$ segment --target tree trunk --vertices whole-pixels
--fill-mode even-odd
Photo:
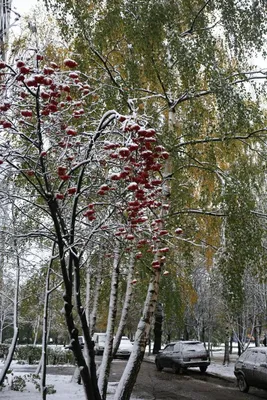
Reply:
[[[94,345],[91,337],[84,307],[82,306],[81,297],[80,274],[80,258],[74,246],[70,255],[70,263],[73,262],[74,268],[74,289],[77,313],[79,317],[84,339],[84,352],[83,352],[78,339],[78,330],[74,324],[73,316],[71,314],[73,329],[69,331],[72,341],[72,345],[73,352],[80,370],[80,375],[84,388],[87,400],[101,400],[101,398],[97,384],[96,367],[95,362]]]
[[[1,251],[0,254],[0,342],[1,344],[3,340],[3,336],[4,320],[5,320],[4,315],[5,315],[4,308],[4,272],[3,274],[4,268],[4,258],[5,246],[4,233],[1,229],[0,234]],[[2,227],[3,223],[1,220],[1,225]]]
[[[134,342],[133,349],[116,391],[114,398],[114,400],[129,400],[143,359],[145,352],[146,345],[149,339],[150,329],[156,306],[159,288],[160,272],[161,271],[155,270],[151,277],[144,306],[143,313],[138,325]]]
[[[48,311],[49,297],[51,292],[50,289],[50,278],[51,270],[53,263],[53,259],[55,247],[55,243],[52,250],[52,254],[48,268],[46,278],[45,299],[43,311],[43,322],[42,345],[42,350],[41,365],[42,363],[41,372],[42,370],[41,379],[41,390],[42,400],[46,400],[47,395],[46,376],[47,354],[47,345],[49,333],[48,332]]]
[[[37,318],[34,328],[34,338],[33,345],[36,345],[37,344],[37,340],[39,331],[40,319],[40,315],[38,315]]]
[[[105,400],[108,383],[108,380],[112,357],[113,338],[114,334],[115,321],[117,310],[118,283],[119,277],[119,251],[120,247],[118,241],[115,246],[112,277],[110,298],[109,307],[109,311],[107,325],[106,336],[106,343],[104,351],[101,365],[99,370],[98,385],[100,394],[103,400]]]
[[[259,321],[257,317],[255,317],[255,323],[254,332],[255,346],[258,347],[260,346],[260,325]]]
[[[133,283],[132,285],[133,274],[135,262],[135,256],[133,252],[132,252],[130,256],[128,272],[127,273],[127,284],[125,297],[121,314],[121,316],[120,320],[114,340],[113,345],[113,356],[114,358],[119,347],[120,341],[123,334],[123,332],[125,328],[128,316],[130,304],[131,302],[133,290]]]
[[[230,363],[229,346],[229,328],[227,325],[225,332],[225,345],[224,358],[223,365],[228,365]]]
[[[95,331],[96,319],[97,319],[98,305],[100,292],[102,276],[103,264],[103,258],[102,254],[100,254],[96,273],[95,281],[95,285],[93,297],[93,301],[92,308],[90,316],[88,314],[88,321],[90,321],[89,327],[90,329],[90,335],[92,336]],[[90,299],[86,300],[89,301],[89,300]]]
[[[157,303],[156,311],[155,313],[154,332],[154,341],[153,354],[157,354],[160,351],[161,347],[162,332],[163,312],[163,308],[161,303]]]
[[[68,331],[70,336],[71,344],[71,348],[80,371],[80,373],[83,384],[86,400],[101,400],[97,389],[97,383],[96,374],[93,373],[94,369],[93,347],[91,341],[85,312],[80,303],[79,258],[75,251],[74,246],[69,253],[69,264],[67,267],[63,236],[68,234],[60,213],[56,200],[52,200],[48,202],[55,229],[57,240],[57,244],[61,269],[65,290],[63,297],[64,303],[64,314]],[[73,296],[73,274],[76,284],[76,304],[82,327],[86,346],[88,353],[92,355],[90,359],[90,370],[87,364],[78,340],[79,333],[74,321],[73,312],[73,306],[72,302]],[[74,265],[74,272],[73,269],[73,263]]]
[[[0,373],[0,386],[2,386],[4,382],[5,377],[8,370],[12,361],[15,350],[19,332],[18,323],[18,306],[19,296],[20,274],[20,262],[18,252],[18,248],[16,239],[14,239],[14,250],[16,261],[16,282],[14,300],[14,305],[13,328],[13,337],[12,342],[10,346],[8,354],[3,367]]]

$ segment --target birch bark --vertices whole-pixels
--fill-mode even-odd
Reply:
[[[100,254],[96,273],[93,300],[92,309],[88,321],[90,321],[90,331],[91,337],[95,331],[96,322],[97,318],[98,307],[99,299],[101,284],[103,265],[103,259],[102,254]]]
[[[158,295],[159,287],[160,275],[160,271],[156,270],[151,277],[143,310],[143,313],[138,325],[136,333],[132,352],[129,359],[118,386],[113,400],[129,400],[145,353],[146,344],[147,344],[149,336],[151,324],[155,309]]]
[[[12,342],[10,346],[8,354],[3,367],[0,373],[0,386],[3,385],[6,374],[10,366],[14,354],[17,341],[19,332],[18,323],[18,310],[19,296],[20,274],[20,261],[18,251],[18,246],[17,241],[15,238],[13,242],[16,264],[16,281],[14,299],[14,304],[13,327],[13,335]]]
[[[133,291],[133,286],[131,282],[132,282],[135,263],[135,259],[133,251],[130,255],[129,266],[127,274],[127,284],[125,297],[122,311],[121,316],[113,344],[113,358],[114,358],[119,347],[121,338],[126,325],[129,312],[129,309],[131,302]]]
[[[112,359],[112,351],[114,330],[115,324],[115,320],[117,312],[118,283],[119,279],[119,266],[120,260],[119,256],[120,246],[118,241],[116,241],[114,252],[113,269],[112,274],[111,287],[109,307],[109,311],[107,324],[106,337],[106,344],[103,355],[102,361],[99,372],[98,383],[99,391],[101,396],[103,400],[105,400],[108,382],[109,373]]]
[[[53,260],[55,247],[55,242],[52,249],[52,253],[50,261],[47,272],[46,278],[45,299],[43,313],[43,328],[42,339],[42,343],[41,372],[42,370],[41,379],[41,390],[42,400],[46,400],[47,395],[46,376],[47,354],[47,345],[49,333],[48,324],[48,311],[49,297],[51,292],[50,287],[50,281],[51,269],[53,264]]]

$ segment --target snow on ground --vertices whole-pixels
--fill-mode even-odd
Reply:
[[[66,375],[47,375],[47,385],[53,385],[56,391],[57,392],[47,396],[50,400],[72,400],[76,398],[80,400],[86,399],[83,390],[83,386],[78,384],[72,380],[72,376]],[[41,394],[35,387],[34,383],[28,381],[26,387],[23,392],[15,391],[10,389],[10,384],[6,385],[0,392],[0,396],[1,400],[36,400],[41,399]],[[116,389],[117,383],[109,383],[108,390],[107,400],[112,400]],[[16,372],[13,376],[19,376],[26,377],[30,374]]]
[[[8,374],[8,382],[5,383],[5,387],[0,391],[0,396],[1,400],[36,400],[41,399],[41,394],[36,388],[30,377],[32,374],[27,373],[23,372],[14,372],[13,375]],[[47,374],[46,379],[47,385],[53,385],[56,391],[57,392],[47,396],[49,400],[72,400],[76,398],[80,400],[84,400],[85,398],[83,386],[78,384],[73,380],[73,376],[67,375],[51,375]],[[20,376],[25,378],[27,382],[26,388],[22,392],[11,390],[11,382],[14,376]],[[117,386],[118,382],[110,382],[108,385],[108,391],[107,400],[112,400]],[[0,371],[3,364],[0,359]],[[17,362],[12,362],[11,367],[15,364]],[[27,364],[23,364],[22,368],[27,366]],[[17,363],[16,365],[17,369],[19,366]],[[135,398],[133,397],[130,399],[135,400]]]
[[[53,400],[73,400],[74,398],[85,399],[82,385],[78,385],[77,383],[71,381],[72,376],[58,375],[47,375],[47,384],[55,385],[56,393],[48,396]],[[28,382],[26,388],[23,392],[11,390],[9,386],[4,387],[0,394],[1,400],[36,400],[41,397],[40,392],[35,388],[34,383]],[[23,373],[22,374],[17,373],[13,374],[23,376],[28,375]]]

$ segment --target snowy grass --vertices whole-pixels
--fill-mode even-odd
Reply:
[[[72,381],[72,376],[60,375],[47,375],[47,385],[53,385],[56,391],[57,392],[48,396],[53,400],[73,400],[75,397],[81,400],[85,399],[82,385],[78,385],[77,383]],[[0,393],[1,400],[37,400],[39,397],[41,400],[41,395],[32,382],[27,382],[26,389],[22,392],[11,390],[11,381],[13,377],[9,376],[9,381]],[[21,376],[27,378],[28,374],[16,372],[13,376]]]
[[[1,400],[36,400],[41,399],[41,393],[36,389],[35,385],[30,379],[31,374],[17,371],[11,374],[8,374],[8,378],[5,384],[5,387],[0,390],[0,396]],[[48,399],[55,400],[75,400],[73,399],[85,400],[85,397],[82,385],[79,385],[74,381],[72,376],[68,375],[49,375],[49,373],[46,377],[46,381],[47,385],[53,385],[56,391],[54,394],[48,395]],[[15,376],[19,376],[23,377],[27,382],[26,388],[22,392],[11,390],[11,384],[12,380]],[[108,385],[107,396],[107,400],[112,400],[114,396],[118,382],[110,382]],[[3,365],[0,360],[0,370]],[[21,367],[27,367],[27,364],[25,364]],[[132,400],[135,400],[135,397],[131,397]]]

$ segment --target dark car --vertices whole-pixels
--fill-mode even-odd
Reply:
[[[204,373],[207,369],[210,363],[208,351],[206,349],[203,342],[197,341],[179,341],[170,343],[161,351],[156,355],[155,361],[157,369],[160,371],[164,368],[173,368],[174,373],[178,373],[182,370],[192,367],[199,367],[200,371]]]
[[[237,379],[237,383],[239,388],[241,392],[248,392],[250,386],[263,389],[267,389],[267,347],[254,347],[252,348],[248,348],[238,359],[235,364],[234,372]]]

